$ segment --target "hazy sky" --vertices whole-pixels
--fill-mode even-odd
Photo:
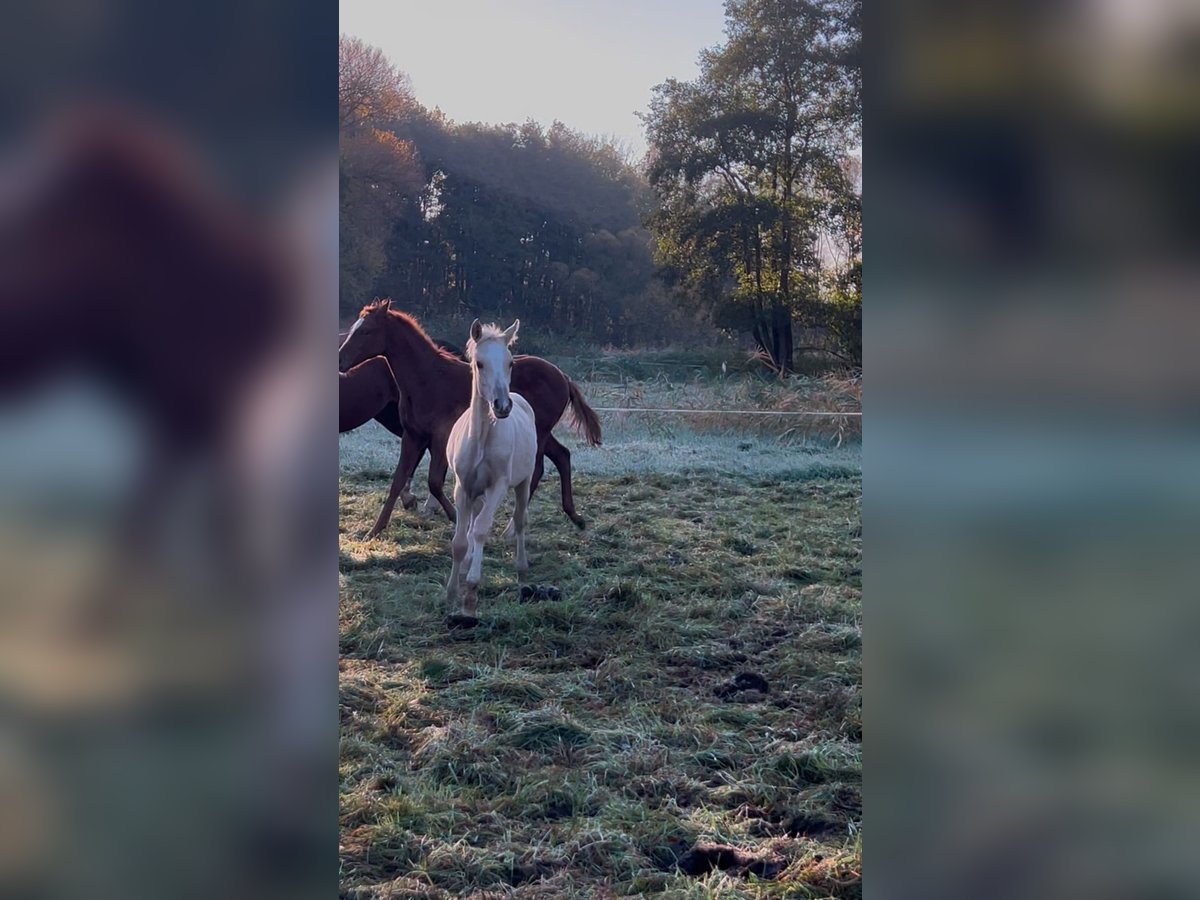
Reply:
[[[457,122],[519,123],[531,118],[547,126],[556,118],[580,132],[614,136],[639,156],[646,147],[640,124],[633,112],[646,110],[652,87],[670,77],[690,79],[696,76],[698,51],[722,42],[724,18],[722,0],[340,0],[341,30],[381,48],[395,65],[410,76],[417,99],[428,108],[436,106]]]

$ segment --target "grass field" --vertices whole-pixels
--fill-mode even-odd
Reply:
[[[558,509],[558,478],[551,472],[533,500],[529,546],[532,582],[560,589],[562,599],[521,603],[514,577],[512,547],[501,539],[502,514],[485,558],[478,629],[450,632],[444,625],[450,522],[401,510],[380,540],[360,541],[383,500],[397,445],[373,424],[343,438],[341,485],[341,872],[343,897],[605,897],[650,894],[672,897],[859,897],[861,892],[861,480],[858,442],[799,431],[793,422],[751,423],[707,415],[676,418],[604,414],[605,446],[590,450],[565,437],[574,454],[576,503],[589,528],[578,532]],[[664,378],[636,381],[623,377],[583,385],[592,405],[716,406],[789,404],[794,391],[735,379],[676,383]]]

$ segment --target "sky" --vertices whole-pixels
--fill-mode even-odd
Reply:
[[[380,48],[396,67],[410,76],[416,99],[429,108],[438,107],[456,122],[519,123],[532,119],[547,126],[557,119],[578,132],[612,137],[639,158],[647,147],[636,112],[646,110],[653,86],[671,77],[687,80],[696,77],[698,52],[724,41],[723,0],[340,0],[341,31]]]

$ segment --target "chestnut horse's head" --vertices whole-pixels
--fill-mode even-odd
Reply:
[[[390,298],[375,301],[363,307],[358,318],[351,327],[339,350],[339,371],[344,372],[368,358],[379,355],[386,355],[386,327],[391,304]]]

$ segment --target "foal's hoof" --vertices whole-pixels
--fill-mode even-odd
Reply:
[[[446,625],[449,630],[462,630],[473,629],[478,625],[480,620],[476,617],[457,613],[448,615],[446,619]]]
[[[586,521],[580,516],[576,514],[568,513],[568,516],[579,530],[584,530],[586,527]]]
[[[417,498],[414,496],[401,498],[402,507],[406,510],[412,510],[416,508],[417,504]]]

